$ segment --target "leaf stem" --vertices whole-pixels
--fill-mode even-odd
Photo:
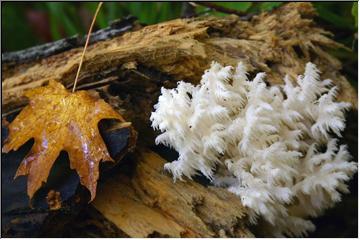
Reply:
[[[216,11],[225,13],[230,14],[234,14],[239,16],[243,16],[247,13],[246,12],[228,8],[221,6],[211,2],[195,1],[197,2],[188,2],[192,5],[201,5]]]
[[[73,92],[74,92],[76,88],[77,82],[82,65],[85,54],[89,41],[92,30],[93,27],[96,20],[96,18],[101,7],[103,3],[104,2],[99,2],[90,27],[87,36],[86,41],[81,57],[79,65],[75,79],[74,84],[72,91]]]

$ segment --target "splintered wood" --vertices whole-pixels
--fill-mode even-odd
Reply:
[[[96,74],[130,62],[135,62],[139,64],[154,68],[178,79],[198,82],[204,70],[208,68],[211,61],[217,61],[223,64],[235,66],[239,61],[243,61],[253,72],[263,71],[268,73],[268,81],[273,84],[281,83],[283,78],[287,74],[293,77],[303,73],[305,63],[311,61],[316,64],[323,73],[323,78],[332,78],[339,87],[340,92],[339,99],[349,101],[357,108],[356,92],[340,72],[341,64],[338,60],[327,53],[328,49],[345,47],[330,38],[332,34],[314,25],[315,11],[310,3],[290,3],[270,13],[264,13],[258,16],[254,16],[250,21],[242,21],[236,16],[229,16],[225,18],[217,18],[213,17],[189,19],[179,19],[145,27],[137,31],[127,33],[121,36],[89,46],[80,77],[79,84],[94,80],[85,76]],[[26,101],[24,90],[46,84],[51,78],[60,81],[66,86],[71,86],[77,70],[81,53],[81,48],[77,48],[40,60],[33,64],[26,64],[11,69],[11,75],[4,73],[5,77],[2,82],[3,94],[3,111],[7,112],[12,108],[23,106]]]
[[[310,61],[315,63],[322,73],[322,78],[331,78],[339,89],[339,100],[351,102],[357,109],[357,93],[341,73],[341,63],[327,52],[331,49],[345,47],[331,39],[331,34],[316,26],[313,19],[316,14],[311,3],[289,3],[271,12],[266,12],[245,21],[233,15],[222,18],[208,17],[175,20],[145,27],[89,46],[82,67],[77,89],[96,87],[102,97],[127,120],[132,122],[139,135],[137,144],[149,149],[154,142],[154,131],[150,128],[149,117],[158,96],[161,87],[174,87],[179,79],[198,84],[205,69],[209,67],[213,60],[222,64],[235,66],[241,61],[248,67],[250,74],[266,71],[268,84],[280,84],[287,73],[294,82],[296,76],[304,73],[305,64]],[[164,159],[152,152],[147,151],[138,154],[135,175],[117,174],[98,184],[97,195],[93,203],[99,212],[130,237],[166,236],[171,237],[251,237],[252,235],[247,228],[248,218],[246,209],[242,206],[239,198],[223,189],[204,186],[192,181],[174,183],[171,176],[163,172]],[[24,91],[47,84],[51,78],[60,82],[69,89],[72,85],[78,66],[82,48],[76,48],[55,55],[30,62],[6,64],[3,69],[2,94],[3,114],[25,105],[27,101]],[[101,89],[96,86],[96,82],[109,84]]]
[[[190,181],[184,182],[178,181],[174,183],[173,179],[162,170],[165,160],[155,153],[150,151],[146,151],[137,157],[137,164],[136,173],[131,178],[123,175],[116,175],[101,183],[97,196],[93,204],[103,215],[131,237],[148,237],[155,234],[165,237],[243,237],[251,237],[252,235],[243,224],[245,223],[245,209],[237,197],[224,189],[203,186],[195,182]]]

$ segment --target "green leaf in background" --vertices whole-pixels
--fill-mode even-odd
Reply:
[[[282,2],[264,2],[260,3],[260,10],[263,11],[269,11],[282,5],[284,3]]]
[[[38,39],[36,39],[30,28],[26,23],[27,22],[25,16],[24,9],[26,7],[19,3],[6,2],[2,4],[2,19],[1,23],[3,36],[2,37],[3,51],[14,51],[20,49],[26,48],[37,44],[41,41]]]
[[[71,36],[75,35],[79,33],[79,29],[76,26],[74,19],[74,15],[71,19],[71,12],[76,15],[76,12],[73,5],[68,3],[56,2],[47,2],[46,5],[48,8],[50,18],[51,32],[54,40],[56,40],[66,36]]]
[[[129,2],[123,4],[123,6],[127,7],[128,11],[129,9],[129,14],[130,14],[137,17],[141,23],[150,24],[151,24],[155,21],[154,17],[156,17],[156,5],[143,2]]]
[[[251,2],[212,2],[213,4],[229,9],[235,10],[237,11],[246,13],[250,7],[254,4]],[[228,15],[228,14],[220,12],[205,6],[199,5],[197,5],[195,9],[196,13],[199,14],[208,13],[212,15],[222,17]]]
[[[137,17],[141,23],[148,24],[153,24],[164,21],[180,17],[182,4],[181,2],[128,2],[123,5],[128,10],[128,14],[130,14]]]
[[[181,16],[182,7],[182,3],[176,2],[160,2],[162,3],[158,3],[158,19],[157,17],[158,22],[162,22],[164,21],[173,19],[177,18]]]
[[[213,2],[214,4],[225,7],[229,9],[237,10],[238,11],[245,12],[251,7],[252,3],[253,2]]]
[[[96,19],[96,21],[94,25],[99,27],[100,28],[104,28],[108,26],[108,22],[107,20],[105,11],[102,11],[100,10]],[[97,10],[98,2],[85,2],[83,3],[85,7],[92,15],[95,14],[96,8]],[[91,26],[84,26],[85,28],[89,28]],[[106,5],[106,4],[107,3],[103,4]],[[102,10],[104,10],[103,8]]]
[[[338,4],[334,2],[314,2],[313,4],[317,11],[319,15],[319,17],[325,21],[330,23],[336,27],[342,29],[347,29],[352,30],[354,29],[353,18],[349,13],[351,10],[353,4],[350,2],[345,2],[341,4]]]
[[[353,17],[354,15],[355,23],[356,28],[358,25],[358,4],[356,1],[354,4],[353,2],[352,13]]]

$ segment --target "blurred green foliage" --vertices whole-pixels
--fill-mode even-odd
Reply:
[[[77,34],[85,34],[89,26],[93,14],[97,6],[98,2],[4,2],[2,6],[3,51],[12,51],[21,49],[38,44],[59,39]],[[105,2],[97,18],[97,28],[105,28],[111,20],[118,19],[130,15],[136,16],[142,24],[152,24],[181,17],[188,3],[182,2]],[[323,2],[315,2],[314,5],[319,13],[319,17],[327,24],[331,25],[337,28],[355,32],[357,25],[353,25],[357,20],[357,3]],[[263,11],[268,11],[280,6],[284,2],[211,2],[224,7],[247,13],[257,13]],[[211,15],[223,16],[227,14],[213,10],[194,2],[195,3],[194,12],[202,15],[206,14]],[[344,43],[351,46],[352,39],[339,39]]]
[[[13,51],[79,34],[81,35],[86,34],[97,6],[98,2],[4,2],[2,6],[2,51]],[[351,50],[347,51],[342,49],[336,50],[332,50],[332,54],[336,56],[343,64],[345,73],[355,87],[357,86],[357,12],[358,5],[357,2],[312,2],[318,13],[316,20],[320,26],[334,33],[334,39],[346,45]],[[110,21],[131,15],[137,17],[141,24],[152,24],[181,17],[189,14],[223,16],[228,15],[205,6],[198,2],[192,2],[192,4],[184,2],[105,2],[97,18],[95,28],[103,28],[107,27]],[[210,2],[219,6],[245,13],[259,13],[265,11],[270,11],[277,7],[281,6],[285,2]]]
[[[86,34],[97,6],[98,2],[2,2],[2,51],[13,51],[79,34],[81,35]],[[334,33],[334,39],[346,45],[350,50],[347,51],[342,49],[332,51],[332,54],[336,56],[343,64],[345,73],[354,85],[357,86],[357,28],[358,2],[312,2],[318,13],[317,22],[320,26]],[[195,14],[199,16],[207,15],[224,16],[227,14],[205,6],[198,2],[191,2],[191,4],[186,2],[105,2],[97,18],[95,28],[103,28],[107,27],[110,21],[131,15],[137,17],[141,24],[152,24],[186,16],[191,15]],[[210,2],[219,6],[248,14],[266,11],[270,11],[277,7],[281,6],[285,2]]]
[[[356,2],[357,3],[353,3],[352,12],[353,17],[354,15],[355,22],[355,26],[358,26],[358,3]]]
[[[98,2],[32,2],[28,3],[22,2],[7,2],[2,4],[2,27],[4,36],[3,41],[3,50],[8,51],[12,51],[21,49],[45,42],[52,41],[78,34],[85,34],[89,27],[93,15],[97,7]],[[183,3],[179,2],[105,2],[96,20],[96,28],[102,28],[107,27],[109,22],[129,15],[136,16],[142,24],[152,24],[180,17],[183,7]]]
[[[214,4],[230,9],[236,10],[240,12],[249,13],[257,13],[265,11],[269,11],[276,7],[278,7],[284,3],[285,2],[213,2]],[[201,14],[205,13],[208,14],[218,16],[223,16],[227,15],[227,14],[220,12],[214,11],[214,9],[210,9],[206,7],[201,5],[197,5],[195,9],[196,13]]]

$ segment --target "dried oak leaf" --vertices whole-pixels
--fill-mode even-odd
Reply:
[[[121,115],[114,110],[103,99],[96,99],[90,95],[85,91],[77,91],[73,93],[67,91],[63,85],[55,81],[50,81],[48,86],[33,89],[26,92],[25,95],[30,100],[29,105],[24,108],[9,126],[9,135],[2,150],[5,154],[11,150],[16,150],[30,139],[34,137],[34,145],[17,170],[15,177],[22,175],[28,175],[27,192],[31,200],[36,191],[40,188],[43,182],[46,182],[51,168],[62,149],[68,153],[70,161],[70,167],[76,170],[80,178],[81,184],[87,187],[91,194],[91,202],[96,194],[96,188],[99,175],[99,161],[113,161],[109,154],[98,129],[98,122],[102,119],[116,119],[125,122]]]

